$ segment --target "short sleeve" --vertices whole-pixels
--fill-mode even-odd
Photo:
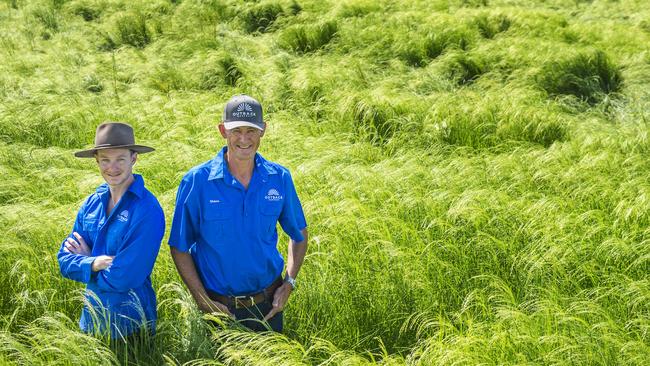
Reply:
[[[304,238],[301,232],[307,225],[301,203],[299,199],[291,176],[289,172],[285,171],[283,174],[283,182],[286,194],[282,210],[279,219],[280,224],[284,232],[293,240],[300,243]]]
[[[177,194],[175,207],[170,234],[168,242],[170,246],[174,247],[182,252],[186,252],[193,246],[196,241],[197,225],[197,213],[195,208],[193,196],[194,192],[194,180],[191,175],[187,175],[180,183]]]

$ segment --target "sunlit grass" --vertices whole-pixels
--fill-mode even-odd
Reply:
[[[363,1],[173,1],[133,2],[69,1],[0,1],[0,243],[0,364],[125,364],[130,360],[140,364],[235,365],[489,364],[644,365],[650,357],[650,283],[646,275],[650,269],[650,185],[647,181],[650,164],[650,70],[648,12],[643,1]],[[55,254],[82,201],[102,181],[92,160],[75,159],[71,153],[92,144],[94,129],[102,120],[123,120],[133,125],[139,142],[158,149],[140,157],[135,168],[164,207],[169,230],[178,181],[189,168],[212,157],[223,143],[216,130],[225,100],[242,91],[262,100],[269,124],[260,152],[291,169],[309,222],[310,250],[285,315],[285,334],[250,334],[217,317],[215,328],[199,313],[177,274],[166,245],[162,246],[153,274],[160,320],[152,344],[117,350],[104,338],[81,334],[76,325],[83,302],[81,286],[60,276]],[[286,251],[286,235],[281,235],[280,250]]]

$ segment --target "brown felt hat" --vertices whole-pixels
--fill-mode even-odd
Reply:
[[[122,148],[132,150],[139,153],[145,153],[153,151],[155,150],[153,148],[141,145],[136,145],[133,129],[131,126],[125,123],[117,122],[105,122],[97,127],[95,138],[95,146],[91,149],[75,152],[75,157],[86,158],[92,158],[98,150],[107,149]]]

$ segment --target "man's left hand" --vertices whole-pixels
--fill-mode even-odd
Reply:
[[[67,238],[64,244],[64,250],[74,254],[82,255],[86,256],[90,256],[92,251],[81,235],[76,232],[72,232],[78,241],[71,238]]]
[[[272,308],[269,312],[264,318],[265,321],[267,321],[277,314],[283,310],[288,300],[289,296],[293,290],[293,287],[288,282],[284,282],[281,286],[276,289],[272,303]]]

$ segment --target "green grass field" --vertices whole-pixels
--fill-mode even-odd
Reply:
[[[141,156],[135,168],[164,207],[169,232],[177,185],[187,169],[214,156],[223,143],[216,129],[225,102],[233,93],[249,93],[262,101],[270,125],[259,152],[291,169],[306,213],[311,237],[310,249],[285,315],[285,335],[255,335],[235,329],[216,330],[207,326],[176,273],[165,239],[152,275],[159,302],[159,321],[154,352],[136,348],[134,361],[140,364],[235,365],[504,365],[646,365],[650,363],[650,10],[645,0],[259,0],[158,0],[143,2],[119,0],[1,0],[0,13],[0,364],[125,364],[127,353],[111,350],[106,340],[84,335],[77,330],[83,286],[60,276],[55,255],[82,201],[102,180],[93,161],[74,158],[72,153],[92,144],[95,127],[104,120],[123,120],[133,125],[139,142],[155,147],[157,152]],[[282,235],[280,246],[285,253],[287,237]]]

